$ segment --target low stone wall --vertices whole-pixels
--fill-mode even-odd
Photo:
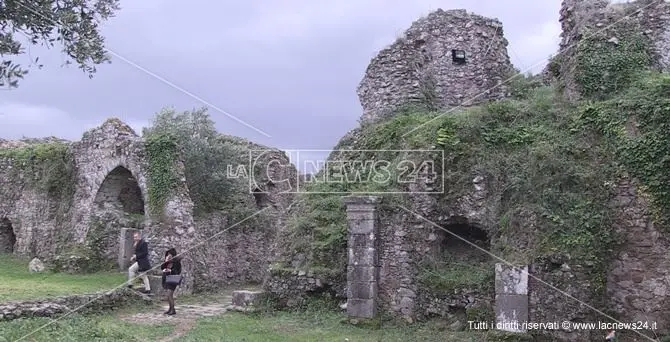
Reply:
[[[493,299],[491,294],[483,293],[473,290],[462,290],[457,293],[439,293],[426,289],[421,289],[417,296],[417,318],[421,320],[432,316],[447,317],[457,314],[462,314],[470,320],[481,321],[493,321]]]
[[[0,305],[0,321],[7,321],[20,318],[41,317],[51,317],[74,310],[78,313],[87,314],[112,310],[143,301],[150,302],[150,300],[134,291],[126,289],[121,289],[115,291],[78,295],[58,297],[39,300],[5,302]]]
[[[270,269],[270,274],[263,286],[264,290],[274,297],[278,299],[281,306],[292,307],[298,305],[311,294],[330,293],[334,294],[335,298],[346,299],[346,275],[320,274],[314,271],[286,269]]]

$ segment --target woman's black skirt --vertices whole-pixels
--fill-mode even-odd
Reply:
[[[170,284],[166,283],[166,276],[170,274],[168,273],[163,273],[162,278],[162,287],[167,290],[172,290],[174,291],[178,285],[176,284]]]

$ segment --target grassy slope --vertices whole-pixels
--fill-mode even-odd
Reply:
[[[85,317],[77,315],[71,315],[56,321],[46,318],[23,319],[6,322],[0,322],[0,342],[13,341],[26,337],[21,341],[34,341],[63,342],[80,341],[84,342],[93,341],[103,342],[120,341],[156,341],[160,338],[167,336],[173,331],[174,327],[166,324],[160,325],[149,325],[129,323],[121,320],[112,315],[96,315]]]
[[[494,333],[473,331],[450,332],[445,331],[446,325],[435,322],[422,323],[409,326],[383,326],[379,329],[342,323],[345,316],[339,313],[309,312],[302,313],[279,313],[272,315],[247,315],[236,313],[229,313],[218,317],[202,318],[184,335],[174,340],[175,342],[236,341],[256,342],[349,341],[439,341],[470,342],[489,341]],[[38,329],[40,329],[24,341],[48,341],[53,342],[68,341],[158,341],[169,337],[179,323],[152,324],[128,323],[111,314],[104,315],[80,316],[74,315],[49,324],[50,320],[43,318],[26,319],[0,323],[0,342],[16,340]]]
[[[29,260],[18,258],[10,255],[2,254],[0,258],[0,262],[3,266],[3,270],[0,274],[0,302],[11,300],[35,299],[63,295],[89,293],[113,288],[118,286],[126,280],[125,276],[120,273],[100,273],[81,275],[73,275],[58,273],[52,273],[48,271],[41,273],[29,273],[28,268]]]
[[[346,341],[446,341],[462,342],[469,341],[485,341],[486,333],[478,333],[469,331],[459,332],[446,332],[434,323],[418,324],[410,327],[392,326],[385,326],[380,329],[354,326],[340,322],[345,316],[333,313],[316,315],[280,313],[276,315],[264,317],[250,316],[238,314],[229,314],[219,318],[209,318],[200,320],[188,334],[176,341],[182,342],[209,341],[245,341],[272,342],[289,341],[294,342],[321,341],[325,342]]]

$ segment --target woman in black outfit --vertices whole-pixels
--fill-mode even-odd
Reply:
[[[167,297],[169,305],[169,309],[164,314],[171,315],[176,314],[175,307],[174,296],[174,292],[178,284],[170,283],[165,282],[168,275],[181,275],[181,256],[177,256],[177,251],[173,248],[171,248],[165,252],[164,263],[160,266],[163,271],[162,278],[162,284],[163,288],[167,291]]]

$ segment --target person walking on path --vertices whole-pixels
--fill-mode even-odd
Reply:
[[[148,244],[141,236],[139,232],[135,232],[133,235],[135,254],[131,258],[131,262],[135,262],[128,268],[128,288],[133,288],[132,281],[136,276],[138,272],[142,272],[140,275],[144,283],[144,289],[139,292],[144,293],[151,293],[150,281],[146,273],[151,267],[149,259]]]
[[[182,257],[177,255],[175,248],[171,248],[165,252],[163,265],[162,263],[161,268],[163,270],[162,283],[163,288],[166,290],[169,307],[165,314],[170,315],[175,315],[176,313],[175,309],[174,292],[181,283],[182,278],[181,275],[181,270],[182,266],[181,263]]]

